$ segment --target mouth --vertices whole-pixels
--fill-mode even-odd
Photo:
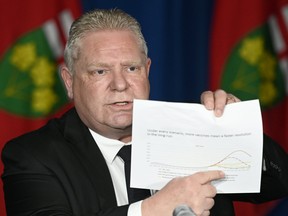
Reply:
[[[112,105],[119,106],[124,106],[129,105],[133,103],[132,101],[122,101],[118,102],[112,103]]]

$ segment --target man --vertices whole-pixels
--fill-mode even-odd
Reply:
[[[61,74],[66,87],[69,98],[73,99],[75,106],[62,117],[51,121],[44,127],[8,142],[3,151],[2,158],[5,168],[2,178],[8,215],[115,215],[169,216],[177,206],[184,204],[192,208],[196,215],[209,215],[214,203],[216,190],[211,181],[223,178],[224,174],[220,171],[201,172],[185,177],[176,178],[171,181],[161,190],[145,199],[129,203],[126,188],[123,161],[117,154],[122,147],[130,144],[131,139],[133,99],[148,99],[150,89],[148,77],[151,61],[148,57],[146,44],[137,21],[127,14],[119,10],[96,10],[84,15],[74,22],[71,28],[68,42],[65,49],[65,65],[61,70]],[[264,194],[251,196],[250,201],[264,201],[287,195],[287,154],[270,140],[266,140],[264,151],[267,168],[267,174],[262,175],[266,190]],[[221,90],[214,92],[207,91],[202,94],[201,100],[207,109],[215,110],[215,115],[221,116],[226,103],[238,102],[239,99]],[[229,215],[233,214],[232,197],[216,196],[216,204],[211,213],[217,215],[223,215],[220,210],[226,209]],[[269,165],[271,160],[278,169],[271,169]],[[268,194],[273,186],[274,194]],[[271,155],[266,149],[272,150]]]

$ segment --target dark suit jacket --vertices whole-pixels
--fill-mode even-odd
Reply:
[[[105,161],[100,151],[88,129],[82,122],[74,108],[59,119],[52,120],[45,126],[37,130],[19,137],[7,143],[4,148],[2,154],[2,158],[4,165],[4,171],[2,178],[4,185],[4,191],[7,210],[7,215],[77,215],[81,216],[98,215],[121,216],[127,215],[128,206],[117,207],[116,199],[110,174]],[[232,199],[242,200],[256,202],[260,202],[281,197],[287,195],[288,169],[288,162],[287,155],[278,146],[274,145],[272,141],[265,138],[264,156],[267,164],[268,171],[263,173],[262,190],[263,194],[235,195],[226,196],[228,195],[217,196],[215,205],[212,215],[234,215],[233,210]]]

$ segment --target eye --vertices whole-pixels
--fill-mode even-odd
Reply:
[[[97,70],[93,70],[89,72],[91,75],[96,75],[100,76],[105,74],[106,72],[107,74],[107,70],[103,69],[95,69]]]
[[[95,73],[99,75],[103,75],[105,72],[105,70],[101,69],[100,70],[96,70]]]
[[[129,66],[131,67],[128,67],[127,71],[128,69],[128,72],[135,72],[139,70],[139,67],[133,66]]]

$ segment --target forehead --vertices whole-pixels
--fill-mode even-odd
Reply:
[[[97,54],[97,58],[106,57],[104,58],[111,57],[119,57],[124,55],[134,57],[138,56],[142,56],[144,52],[141,48],[140,44],[138,42],[137,38],[134,33],[128,30],[102,30],[104,31],[91,32],[87,33],[87,35],[83,38],[79,44],[80,52],[80,58],[84,57],[86,60],[91,58]]]
[[[82,39],[80,43],[81,47],[85,47],[85,48],[89,47],[93,47],[101,49],[102,48],[109,47],[113,48],[114,47],[118,48],[125,47],[135,47],[140,48],[138,41],[134,33],[128,30],[101,30],[103,31],[91,32],[87,33],[85,37],[83,38]]]

